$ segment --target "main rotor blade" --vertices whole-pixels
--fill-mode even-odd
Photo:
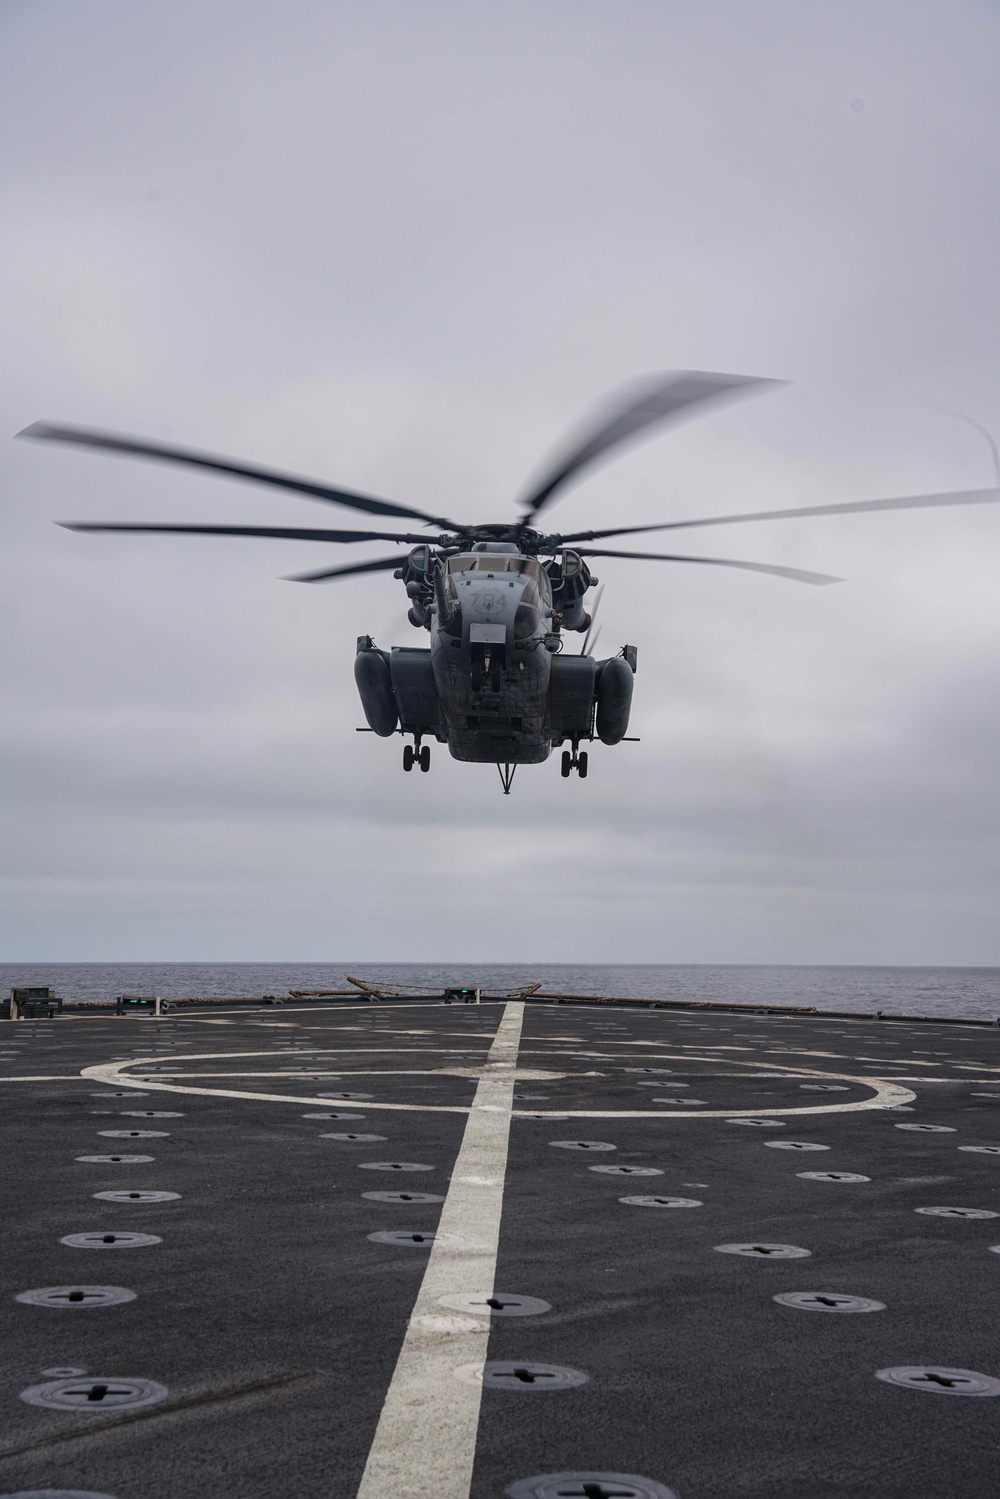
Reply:
[[[911,509],[969,505],[992,504],[1000,502],[1000,489],[982,489],[893,498],[718,516],[650,525],[578,532],[571,535],[559,535],[558,541],[560,545],[578,540],[593,540],[643,532],[712,526],[767,520]]]
[[[317,529],[284,527],[193,524],[72,523],[57,523],[64,528],[77,532],[145,532],[259,537],[345,543],[378,540],[425,544],[429,538],[417,534],[387,533],[372,531],[345,531],[323,528]]]
[[[590,623],[587,629],[582,647],[579,653],[581,657],[587,655],[592,639],[596,642],[597,637],[600,633],[601,626],[594,627],[598,612],[605,589],[603,582],[598,587],[594,597]]]
[[[451,523],[416,509],[347,491],[270,469],[243,464],[230,459],[187,449],[79,427],[41,422],[33,423],[16,436],[86,447],[200,468],[303,494],[313,498],[378,515],[397,516],[426,521],[446,529],[456,529]]]
[[[609,449],[655,425],[687,414],[692,407],[714,400],[762,391],[781,382],[766,379],[693,371],[680,371],[648,376],[626,387],[608,402],[614,414],[605,412],[587,434],[577,441],[546,475],[525,500],[526,519],[549,503],[558,488]]]
[[[297,575],[289,575],[286,581],[317,582],[353,575],[393,570],[402,566],[406,561],[409,554],[402,553],[395,556],[326,570]]]
[[[585,640],[584,648],[580,652],[581,656],[594,652],[603,629],[603,622],[598,624],[592,635]]]
[[[641,560],[661,560],[717,566],[757,572],[815,585],[826,585],[843,581],[839,577],[779,566],[727,559],[668,554],[652,554],[606,550],[578,549],[580,555],[586,557],[608,557]]]

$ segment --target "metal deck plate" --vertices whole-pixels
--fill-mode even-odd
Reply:
[[[320,1007],[281,1010],[282,1026],[261,1027],[259,1011],[61,1019],[46,1023],[44,1079],[23,1022],[9,1026],[4,1089],[8,1247],[0,1495],[79,1492],[118,1499],[996,1499],[999,1034],[995,1029],[801,1016],[525,1005],[520,1033],[489,1068],[505,1005]],[[172,1132],[102,1139],[96,1096]],[[286,1069],[289,1045],[308,1048],[309,1073]],[[112,1261],[73,1246],[135,1247]],[[167,1062],[157,1050],[183,1035],[188,1044]],[[407,1391],[419,1391],[420,1415],[407,1425]]]

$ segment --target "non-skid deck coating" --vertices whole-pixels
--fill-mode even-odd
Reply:
[[[552,1473],[640,1475],[685,1499],[911,1499],[948,1494],[993,1497],[1000,1487],[1000,1398],[959,1396],[962,1379],[937,1372],[908,1388],[876,1376],[887,1369],[965,1370],[999,1382],[1000,1192],[1000,1048],[997,1031],[969,1026],[540,1005],[387,1005],[8,1023],[0,1027],[6,1227],[0,1494],[71,1489],[123,1499],[401,1499],[498,1499],[521,1480]],[[47,1288],[121,1287],[136,1295],[113,1305],[32,1306],[14,1298]],[[63,1378],[98,1394],[81,1409],[46,1409],[20,1399],[21,1391]],[[115,1410],[104,1404],[131,1379],[154,1381],[167,1395],[139,1408]],[[482,1316],[486,1292],[549,1303],[542,1314]],[[599,1499],[636,1490],[584,1477],[549,1492]],[[159,1240],[131,1247],[73,1248],[66,1236],[138,1234]],[[535,1365],[578,1371],[586,1382],[553,1389]],[[178,1193],[164,1202],[107,1200],[116,1191]],[[720,1252],[732,1245],[793,1247],[809,1255]],[[829,1306],[849,1295],[883,1308],[844,1314]],[[774,1300],[798,1292],[823,1294],[817,1310]],[[690,1206],[645,1205],[626,1198],[683,1199]],[[379,1201],[372,1193],[416,1193],[415,1201]],[[476,1378],[485,1358],[501,1386]]]

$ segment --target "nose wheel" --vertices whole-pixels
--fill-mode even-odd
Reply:
[[[573,752],[563,751],[561,759],[561,774],[562,778],[568,778],[575,768],[581,780],[585,779],[588,773],[589,757],[587,751],[578,751],[574,748]]]
[[[403,748],[403,770],[408,773],[412,771],[415,764],[419,765],[421,772],[426,773],[430,771],[430,746],[426,745],[421,748],[418,744],[412,746],[408,744]]]

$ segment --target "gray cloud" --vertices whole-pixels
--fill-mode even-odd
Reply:
[[[683,366],[779,376],[792,384],[635,448],[564,495],[552,518],[582,526],[990,484],[992,459],[980,435],[934,407],[953,407],[1000,431],[999,26],[988,5],[892,0],[876,9],[828,0],[511,4],[150,3],[138,9],[32,0],[0,13],[0,244],[4,430],[47,416],[172,438],[468,517],[499,519],[581,411],[619,381],[642,370]],[[388,578],[307,589],[280,580],[332,553],[294,543],[71,535],[50,522],[73,518],[322,523],[320,506],[221,480],[11,442],[0,448],[4,559],[0,599],[5,953],[17,958],[302,958],[996,963],[998,617],[995,580],[1000,514],[990,509],[835,519],[690,533],[690,549],[843,574],[839,588],[818,590],[707,570],[605,560],[604,645],[639,644],[633,745],[595,751],[588,783],[562,782],[555,764],[518,771],[513,798],[501,798],[494,769],[453,764],[438,747],[431,776],[401,776],[398,745],[355,733],[354,636],[410,644],[401,590]]]

